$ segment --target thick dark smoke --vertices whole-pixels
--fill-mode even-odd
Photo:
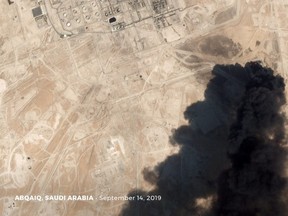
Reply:
[[[274,76],[272,69],[262,68],[260,64],[250,63],[249,68],[251,79],[247,85],[243,100],[239,108],[236,123],[232,126],[229,138],[230,142],[229,155],[232,162],[232,167],[223,173],[219,180],[218,198],[215,207],[217,215],[250,216],[257,216],[288,215],[284,199],[284,193],[287,181],[284,177],[284,166],[286,153],[283,147],[285,139],[284,117],[281,113],[281,106],[285,104],[284,85],[283,77],[278,76]]]
[[[275,76],[271,69],[262,67],[258,62],[250,62],[243,67],[239,65],[217,65],[212,69],[213,78],[209,81],[205,94],[205,100],[193,104],[186,109],[184,115],[189,124],[176,129],[171,138],[171,144],[180,146],[180,152],[169,157],[152,169],[143,169],[143,179],[156,186],[154,190],[150,191],[137,190],[130,192],[129,196],[140,195],[144,196],[156,194],[162,197],[162,201],[129,201],[122,210],[120,216],[189,216],[193,215],[250,216],[287,215],[282,194],[285,188],[286,180],[283,176],[283,166],[286,155],[282,146],[285,137],[284,122],[284,117],[281,113],[281,106],[285,103],[284,82],[280,76]],[[210,205],[200,205],[198,200],[210,200]]]

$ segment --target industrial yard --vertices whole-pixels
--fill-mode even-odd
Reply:
[[[153,167],[170,155],[177,153],[179,148],[171,144],[170,136],[176,128],[187,124],[183,114],[187,107],[192,103],[203,100],[206,86],[211,77],[211,70],[215,64],[244,64],[248,61],[258,61],[278,72],[286,82],[288,69],[288,22],[288,1],[235,0],[50,0],[8,1],[0,1],[0,195],[0,215],[7,216],[52,216],[118,216],[126,200],[121,199],[109,201],[95,198],[114,196],[124,196],[134,189],[150,190],[154,186],[143,179],[143,170],[148,167]],[[36,201],[14,200],[17,195],[79,195],[94,196],[93,200]],[[208,133],[223,123],[220,118],[215,125],[202,125],[199,129],[204,133]]]

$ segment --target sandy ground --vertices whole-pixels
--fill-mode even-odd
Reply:
[[[81,12],[83,20],[67,26],[68,19],[75,20],[63,15],[70,4],[68,0],[60,6],[60,1],[47,1],[41,6],[47,10],[46,20],[37,21],[33,18],[31,10],[37,6],[36,2],[22,0],[10,5],[5,1],[0,1],[0,155],[0,207],[1,215],[62,215],[93,216],[117,215],[121,209],[124,201],[107,201],[99,200],[99,196],[123,196],[135,188],[148,190],[154,187],[143,179],[142,171],[146,167],[153,167],[179,149],[169,143],[169,137],[174,129],[187,123],[182,115],[187,106],[202,99],[212,69],[215,64],[244,64],[248,61],[260,60],[287,79],[288,64],[286,59],[288,51],[287,9],[288,1],[269,1],[253,0],[242,1],[224,0],[220,1],[206,0],[169,2],[169,8],[161,12],[165,18],[156,19],[154,12],[145,8],[131,9],[125,3],[119,6],[122,11],[114,15],[117,19],[126,23],[125,29],[118,31],[115,26],[111,26],[105,17],[106,6],[95,1],[97,8],[92,10],[94,18],[88,19],[85,12]],[[45,195],[92,195],[94,200],[79,201],[44,201]],[[40,195],[43,201],[27,201],[15,200],[16,195]],[[73,8],[84,10],[82,6],[72,5]]]

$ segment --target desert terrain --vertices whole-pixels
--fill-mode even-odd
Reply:
[[[211,71],[215,64],[244,64],[248,61],[259,61],[276,71],[287,81],[288,59],[288,0],[174,0],[38,0],[28,0],[10,1],[2,0],[0,4],[0,202],[0,214],[4,216],[52,216],[110,216],[119,215],[125,200],[115,200],[111,201],[99,200],[100,196],[123,196],[135,189],[149,190],[154,186],[143,179],[143,169],[156,165],[180,149],[170,143],[170,137],[175,129],[187,123],[183,114],[187,107],[194,102],[203,100],[206,86],[211,76]],[[44,195],[82,195],[93,196],[93,200],[44,200]],[[16,195],[40,195],[43,200],[15,200]],[[214,129],[203,125],[202,129],[205,134]]]

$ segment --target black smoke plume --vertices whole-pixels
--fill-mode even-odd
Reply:
[[[246,216],[287,215],[282,195],[286,185],[286,180],[283,176],[284,167],[283,166],[286,155],[283,145],[285,137],[284,122],[284,117],[281,113],[281,106],[285,103],[284,82],[280,76],[274,75],[272,70],[261,66],[260,62],[249,62],[243,68],[240,64],[232,65],[217,65],[212,69],[213,78],[209,81],[205,94],[205,100],[194,103],[185,110],[184,115],[189,124],[175,130],[170,140],[172,145],[179,145],[180,149],[178,153],[168,157],[152,169],[143,169],[143,175],[145,180],[154,185],[155,189],[151,191],[135,190],[129,193],[129,196],[161,195],[161,201],[129,201],[122,209],[121,216],[190,216],[197,215]]]
[[[264,68],[260,65],[256,63],[249,63],[250,80],[246,87],[246,90],[238,111],[236,123],[231,127],[231,131],[229,137],[230,143],[229,156],[232,163],[232,167],[222,173],[219,179],[219,183],[218,198],[215,207],[217,215],[230,216],[257,216],[288,215],[285,205],[285,195],[287,179],[284,177],[286,153],[284,146],[285,142],[285,137],[284,116],[281,112],[281,107],[285,104],[284,81],[280,76],[274,76],[272,70],[268,68]]]

